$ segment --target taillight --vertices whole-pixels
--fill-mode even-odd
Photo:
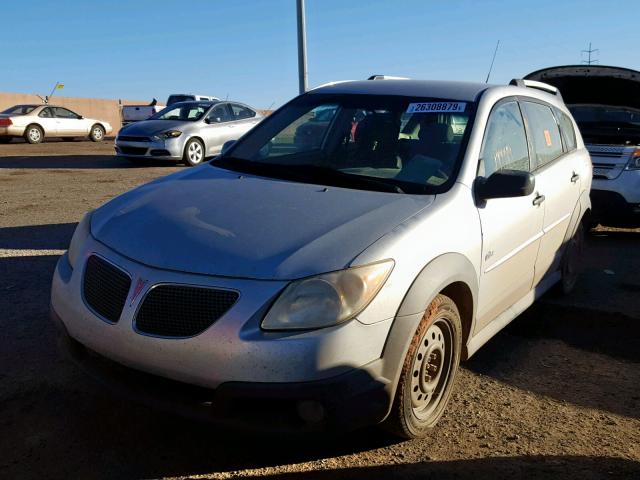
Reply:
[[[12,124],[12,122],[10,118],[0,118],[0,126],[11,126]]]
[[[626,169],[629,170],[640,170],[640,148],[636,148],[631,157],[627,165]]]

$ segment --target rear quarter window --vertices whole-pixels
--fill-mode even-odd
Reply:
[[[559,109],[554,109],[560,126],[562,136],[566,147],[566,151],[571,151],[577,148],[576,136],[574,128],[573,123],[570,117]]]

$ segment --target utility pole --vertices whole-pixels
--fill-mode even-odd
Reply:
[[[582,62],[588,65],[590,65],[599,62],[596,59],[592,60],[592,54],[597,52],[600,50],[598,49],[592,49],[592,44],[590,41],[588,50],[582,50],[583,55],[584,53],[588,54],[588,59],[586,60],[582,60]]]
[[[306,92],[308,79],[307,72],[306,45],[306,36],[305,17],[304,0],[297,0],[297,27],[298,49],[298,59],[299,81],[299,93],[302,94]]]

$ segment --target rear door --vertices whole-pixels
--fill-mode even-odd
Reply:
[[[239,138],[259,122],[259,118],[254,110],[244,105],[236,103],[229,103],[233,117],[233,121],[232,125],[239,131],[233,133]]]
[[[532,166],[536,180],[536,186],[539,196],[543,197],[544,212],[543,233],[535,268],[534,285],[537,285],[544,276],[557,270],[561,257],[561,248],[565,239],[572,215],[580,194],[580,171],[579,158],[576,150],[568,151],[568,146],[564,145],[558,121],[549,105],[535,100],[523,99],[520,103],[524,116],[532,151]]]
[[[43,128],[46,136],[54,136],[58,133],[57,126],[57,119],[55,118],[54,109],[51,107],[44,107],[38,115],[38,122]]]
[[[59,107],[53,107],[55,113],[57,128],[57,135],[64,136],[83,135],[88,134],[88,129],[85,122],[81,117],[81,116],[65,108]]]
[[[482,256],[476,333],[528,293],[533,285],[534,269],[543,227],[543,208],[535,202],[535,192],[525,197],[490,199],[477,205],[482,227]],[[493,173],[500,170],[511,170],[530,171],[530,156],[523,118],[517,101],[511,97],[500,102],[493,108],[486,127],[478,174],[487,178]]]

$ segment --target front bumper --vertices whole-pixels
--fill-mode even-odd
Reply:
[[[95,357],[109,359],[111,364],[120,364],[122,369],[140,371],[161,382],[177,382],[186,387],[177,389],[215,392],[216,406],[212,409],[229,417],[228,409],[238,409],[238,414],[249,413],[234,400],[226,408],[221,406],[225,397],[271,398],[275,407],[282,406],[299,423],[302,418],[296,409],[307,408],[299,402],[313,401],[322,406],[323,415],[319,423],[345,422],[343,416],[356,416],[350,424],[374,423],[369,407],[377,411],[382,401],[372,399],[373,406],[361,404],[362,416],[348,411],[346,397],[362,399],[361,390],[368,392],[364,397],[388,396],[384,388],[389,382],[382,377],[380,359],[392,319],[367,326],[356,320],[331,328],[306,332],[265,332],[260,329],[260,322],[273,299],[287,283],[279,281],[261,281],[213,277],[160,270],[132,262],[91,238],[86,242],[76,268],[72,269],[65,254],[59,260],[53,277],[51,303],[55,318],[71,344],[92,354],[84,356],[83,364]],[[159,283],[169,283],[232,289],[240,292],[240,298],[232,308],[201,334],[188,338],[164,338],[138,333],[135,328],[135,315],[148,290]],[[131,291],[139,279],[146,281],[144,289],[136,297],[130,292],[120,319],[117,323],[108,323],[88,308],[81,293],[84,264],[91,253],[103,256],[129,273],[132,279]],[[142,392],[158,399],[158,394],[145,386]],[[390,406],[388,402],[379,410],[383,416]]]
[[[60,347],[76,364],[97,381],[124,398],[150,406],[156,410],[233,428],[273,432],[336,431],[349,430],[382,422],[392,402],[386,384],[372,377],[366,369],[354,369],[341,375],[314,382],[286,383],[263,383],[229,382],[222,384],[215,389],[209,389],[171,380],[130,369],[97,354],[76,341],[67,333],[63,322],[52,307],[51,318],[58,327]]]
[[[613,180],[594,178],[592,184],[591,196],[593,207],[593,213],[596,220],[620,222],[624,223],[640,221],[640,170],[625,170],[618,177]]]
[[[115,145],[116,155],[125,157],[140,158],[159,160],[167,160],[178,161],[183,158],[184,144],[184,140],[180,137],[173,139],[144,142],[138,141],[122,141],[116,138]]]

